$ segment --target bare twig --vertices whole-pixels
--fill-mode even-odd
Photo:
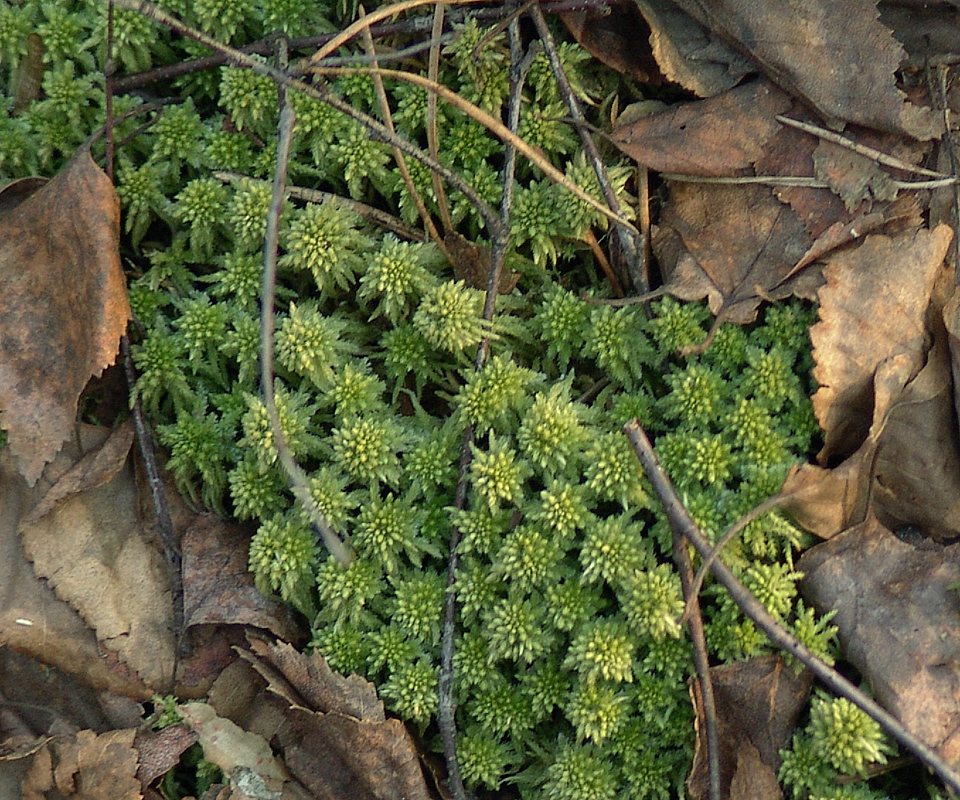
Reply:
[[[449,263],[453,264],[453,258],[434,222],[419,191],[414,183],[403,153],[398,147],[394,146],[392,151],[406,188],[416,207],[431,240],[439,249]],[[382,79],[379,74],[374,74],[372,77],[379,108],[385,125],[392,133],[396,132],[390,107]],[[363,32],[363,42],[366,53],[374,67],[379,66],[372,36],[368,27]],[[361,4],[360,9],[361,15],[365,13]]]
[[[783,124],[790,126],[855,152],[881,164],[908,172],[934,178],[947,178],[944,174],[921,167],[915,166],[873,148],[858,143],[848,138],[834,132],[812,124],[793,119],[783,115],[776,115],[776,119]]]
[[[455,800],[465,800],[468,794],[462,784],[456,749],[455,705],[453,694],[456,614],[456,596],[453,590],[457,573],[461,532],[455,524],[451,531],[448,560],[447,587],[444,603],[444,617],[441,644],[441,662],[439,684],[438,725],[440,729],[451,790]],[[505,147],[500,214],[500,226],[491,244],[491,261],[483,312],[483,319],[492,321],[509,240],[509,224],[512,201],[516,160],[516,150],[508,143]],[[510,22],[511,82],[507,125],[512,130],[516,130],[519,124],[522,85],[531,61],[522,59],[518,22],[514,20]],[[461,446],[457,488],[455,495],[455,508],[462,509],[466,507],[468,483],[467,476],[472,457],[471,446],[475,439],[474,429],[471,425],[464,434]],[[474,366],[478,371],[484,368],[489,352],[489,338],[485,338],[478,348]]]
[[[733,574],[721,560],[716,560],[711,567],[712,573],[747,617],[761,629],[772,643],[803,663],[832,691],[848,699],[879,723],[889,734],[937,774],[946,785],[955,791],[960,791],[960,776],[939,755],[909,732],[897,719],[826,663],[815,655],[794,636],[775,621],[763,605]],[[624,425],[624,430],[653,487],[659,498],[672,529],[681,531],[704,559],[708,556],[712,548],[687,511],[660,463],[647,435],[636,419]]]
[[[276,382],[273,370],[273,341],[279,221],[284,197],[284,187],[295,120],[292,104],[281,102],[282,107],[279,124],[279,139],[272,197],[268,215],[264,247],[264,264],[261,293],[261,390],[273,433],[278,459],[287,475],[292,491],[309,515],[328,551],[345,567],[355,559],[351,549],[334,532],[311,493],[308,478],[293,457],[281,426],[275,400]]]
[[[444,5],[438,2],[434,7],[433,24],[431,37],[435,43],[430,50],[428,64],[428,77],[431,82],[438,83],[439,71],[440,48],[438,42],[443,27],[444,13]],[[437,138],[437,93],[429,92],[427,98],[427,107],[426,128],[428,151],[431,157],[439,162],[439,148]],[[444,187],[438,173],[432,173],[431,178],[441,219],[446,234],[452,233],[454,228]]]
[[[958,161],[954,146],[954,135],[951,129],[951,111],[947,96],[947,81],[950,65],[942,65],[937,68],[937,94],[943,118],[945,132],[940,145],[946,152],[952,175],[956,178],[958,174]],[[960,284],[960,241],[957,234],[960,230],[960,185],[955,181],[953,185],[951,213],[955,234],[953,238],[955,281]]]
[[[380,75],[420,86],[437,95],[485,127],[504,142],[511,145],[539,169],[552,181],[560,185],[618,225],[637,232],[632,223],[603,204],[572,181],[562,172],[552,165],[539,149],[531,145],[487,112],[466,100],[448,88],[423,76],[398,70],[378,69]],[[327,69],[318,66],[313,71],[319,74],[329,75],[368,73],[375,70],[358,68],[345,68]],[[116,0],[120,2],[133,2],[136,0]],[[461,187],[454,184],[458,190],[463,191]]]
[[[565,72],[551,33],[539,4],[531,4],[528,13],[534,23],[545,51],[560,93],[570,112],[574,125],[581,140],[584,152],[595,173],[602,193],[609,207],[618,218],[624,216],[617,196],[611,185],[604,165],[576,96]],[[640,233],[632,226],[615,225],[615,229],[621,249],[631,266],[631,271],[636,271],[640,254],[644,246],[640,239]],[[637,284],[636,289],[642,292],[646,288]]]
[[[672,539],[673,558],[679,573],[686,606],[684,614],[691,638],[695,665],[701,693],[705,733],[707,745],[710,800],[720,800],[721,790],[720,758],[717,713],[704,628],[697,591],[694,586],[692,565],[685,537],[679,528],[674,528]]]

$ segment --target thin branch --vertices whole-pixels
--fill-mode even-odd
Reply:
[[[427,99],[426,132],[427,136],[428,151],[431,157],[439,162],[439,148],[437,138],[437,93],[429,92]],[[449,205],[443,185],[437,173],[431,173],[431,179],[445,234],[453,233],[455,227],[450,214]],[[439,72],[440,48],[438,43],[431,46],[428,63],[428,77],[431,82],[438,83]],[[434,9],[431,37],[434,42],[438,42],[443,27],[444,13],[444,7],[441,3],[437,3]]]
[[[941,173],[910,164],[876,149],[858,143],[848,138],[834,132],[812,124],[793,119],[783,115],[776,115],[776,119],[781,123],[818,137],[864,156],[881,164],[904,171],[934,178],[942,178],[949,177]]]
[[[434,222],[420,193],[414,183],[403,152],[395,145],[392,149],[394,158],[408,193],[413,200],[422,221],[431,239],[452,266],[453,258]],[[382,79],[377,73],[372,78],[378,105],[385,125],[392,133],[396,133],[391,110]],[[372,36],[368,28],[363,30],[363,43],[367,56],[374,67],[378,67],[379,63]],[[361,4],[360,9],[361,15],[365,13]]]
[[[379,69],[379,73],[383,76],[410,83],[434,92],[453,106],[484,126],[506,144],[510,144],[555,183],[560,185],[615,223],[633,232],[638,233],[632,223],[603,204],[572,181],[562,172],[552,165],[539,148],[532,146],[487,112],[466,100],[448,88],[417,74],[397,70]],[[313,71],[319,74],[344,75],[373,72],[373,69],[353,68],[326,69],[318,66]],[[130,2],[133,0],[116,0],[120,2]]]
[[[588,161],[593,168],[603,195],[611,211],[618,217],[624,217],[617,195],[610,183],[605,166],[601,158],[580,105],[564,69],[552,35],[539,4],[532,4],[527,12],[533,21],[545,51],[560,93],[569,110]],[[639,241],[640,235],[635,227],[616,225],[615,229],[622,251],[633,266],[639,264],[639,256],[644,244]],[[641,292],[645,288],[639,285],[635,288]]]
[[[264,248],[264,264],[261,293],[261,390],[274,438],[278,459],[287,475],[292,491],[309,515],[328,551],[345,567],[355,559],[351,549],[338,537],[329,524],[311,492],[308,477],[294,459],[281,426],[275,400],[276,384],[273,368],[273,341],[279,223],[284,196],[284,187],[295,120],[292,104],[281,102],[282,107],[279,123],[279,139],[271,202],[268,214]]]
[[[828,183],[817,178],[806,176],[774,176],[770,175],[750,176],[701,176],[673,173],[662,173],[661,177],[666,180],[681,182],[726,185],[758,185],[816,188],[832,188]],[[896,189],[907,190],[920,190],[935,189],[960,183],[960,178],[945,176],[929,180],[907,181],[890,178],[890,182]]]
[[[804,664],[832,691],[848,699],[880,724],[889,734],[930,768],[954,791],[960,791],[960,776],[932,749],[916,738],[897,719],[826,663],[815,655],[792,634],[775,621],[758,599],[741,583],[721,560],[716,560],[711,567],[712,573],[747,617],[761,629],[772,643]],[[690,516],[661,465],[647,435],[637,419],[625,424],[623,429],[661,502],[672,529],[681,531],[704,559],[713,548]]]

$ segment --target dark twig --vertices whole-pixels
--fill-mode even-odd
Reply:
[[[757,599],[732,573],[721,560],[716,560],[711,567],[712,573],[747,617],[757,625],[774,645],[806,665],[830,690],[848,699],[879,723],[889,734],[937,774],[953,791],[960,791],[960,776],[939,755],[909,732],[897,719],[840,674],[815,655],[794,636],[773,619],[767,610]],[[624,425],[624,430],[661,502],[672,529],[681,531],[704,559],[713,548],[690,516],[661,465],[647,435],[636,419]]]
[[[560,93],[570,112],[574,125],[581,140],[584,152],[595,173],[604,197],[612,211],[618,216],[624,217],[619,201],[609,181],[607,173],[578,100],[563,68],[553,37],[539,4],[533,3],[527,12],[533,21],[545,51]],[[639,280],[639,258],[645,247],[636,230],[615,223],[616,234],[622,251],[626,256],[634,281]],[[634,287],[643,294],[649,288],[643,284]]]
[[[950,66],[945,64],[937,67],[937,93],[944,124],[944,135],[941,142],[941,147],[946,151],[951,175],[955,180],[958,176],[958,161],[954,145],[954,134],[951,128],[951,111],[947,96],[948,87],[947,82]],[[960,230],[960,186],[955,182],[952,189],[951,215],[955,234],[953,239],[955,282],[960,284],[960,238],[958,234]]]
[[[284,188],[295,119],[292,105],[285,102],[281,91],[281,111],[279,125],[279,139],[271,203],[268,215],[264,247],[264,264],[261,293],[261,390],[273,433],[278,459],[287,475],[292,491],[308,513],[326,548],[342,565],[347,566],[355,559],[350,547],[342,541],[332,529],[311,493],[308,478],[293,456],[281,427],[275,400],[276,387],[273,366],[274,307],[276,290],[276,274],[279,224],[284,195]]]
[[[159,67],[116,79],[115,92],[120,95],[154,83],[166,82],[197,72],[220,67],[231,62],[222,52],[211,55]],[[415,16],[398,22],[376,24],[368,27],[374,39],[402,35],[421,34],[432,27],[431,17]],[[559,0],[548,4],[551,11],[575,11],[584,9],[603,10],[617,0]],[[291,51],[312,50],[330,41],[336,34],[329,33],[291,39],[289,44]],[[268,55],[273,52],[273,36],[238,48],[245,54]],[[479,19],[490,20],[502,19],[508,13],[499,7],[472,9],[469,14]],[[458,21],[462,19],[467,12],[454,7],[448,11],[448,18]],[[343,65],[348,60],[337,57],[325,60],[325,65]],[[410,50],[428,47],[432,44],[428,41],[412,45]],[[410,52],[403,51],[403,56],[410,56]]]
[[[693,571],[686,540],[680,528],[673,528],[672,544],[673,558],[679,573],[686,606],[685,615],[691,638],[695,667],[700,687],[705,734],[707,745],[710,800],[720,800],[721,793],[718,725],[715,699],[710,671],[709,658],[698,594],[693,585]]]
[[[447,768],[449,787],[455,800],[464,800],[469,796],[462,784],[456,748],[455,704],[453,694],[456,617],[456,595],[454,591],[459,559],[458,549],[462,533],[455,524],[452,528],[448,555],[447,592],[445,596],[439,683],[438,720]],[[507,142],[505,149],[500,210],[500,226],[492,241],[491,256],[483,314],[485,320],[492,321],[509,240],[509,220],[513,197],[514,176],[516,163],[516,150]],[[522,60],[519,27],[514,19],[509,25],[511,61],[511,86],[507,125],[513,132],[518,128],[522,85],[532,59]],[[457,487],[455,497],[455,507],[462,510],[466,507],[469,468],[472,458],[472,445],[476,436],[471,425],[465,432],[461,445]],[[486,337],[478,347],[474,366],[477,371],[483,369],[489,354],[490,340]]]
[[[170,516],[150,429],[146,422],[139,399],[135,399],[131,410],[139,450],[147,477],[147,484],[156,516],[162,545],[171,584],[172,624],[175,643],[174,652],[174,665],[170,685],[171,691],[176,683],[177,668],[184,643],[185,612],[182,567],[182,556],[177,535]],[[114,161],[115,147],[114,132],[116,121],[113,112],[114,80],[113,37],[114,4],[111,0],[108,6],[105,69],[105,112],[106,116],[104,132],[106,144],[105,171],[110,181],[114,182]],[[121,335],[120,350],[125,376],[130,394],[134,398],[137,378],[131,354],[129,337],[126,332]]]
[[[439,36],[443,28],[444,6],[437,2],[434,9],[431,38],[434,43],[430,50],[428,62],[428,80],[438,84],[440,55]],[[439,147],[437,137],[437,114],[438,98],[436,93],[429,92],[427,98],[426,131],[429,155],[439,163]],[[448,201],[444,187],[439,175],[433,172],[431,178],[436,200],[445,234],[450,234],[455,230],[450,213]]]

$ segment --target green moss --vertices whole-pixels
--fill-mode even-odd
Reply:
[[[248,559],[258,587],[285,599],[310,618],[313,646],[338,670],[369,676],[392,711],[433,733],[448,542],[454,524],[461,534],[455,681],[462,772],[470,786],[495,788],[510,780],[526,798],[667,797],[682,784],[695,737],[685,685],[693,666],[677,620],[682,610],[679,581],[670,563],[670,533],[620,426],[635,415],[655,434],[662,460],[712,538],[776,489],[790,463],[807,455],[817,430],[809,405],[809,309],[799,303],[777,306],[749,330],[723,325],[704,354],[685,360],[676,351],[703,343],[712,322],[706,306],[663,299],[647,311],[586,302],[610,295],[582,236],[606,234],[606,220],[522,162],[518,169],[508,260],[521,277],[490,323],[480,317],[485,298],[428,244],[401,240],[362,219],[345,200],[285,203],[281,225],[276,335],[277,407],[286,440],[308,474],[310,491],[333,528],[350,539],[359,558],[346,570],[326,555],[283,477],[258,385],[260,258],[275,147],[276,86],[249,71],[228,67],[179,79],[190,90],[119,152],[117,172],[133,304],[144,329],[132,352],[140,377],[136,391],[170,453],[169,467],[192,502],[223,510],[257,525]],[[23,34],[42,22],[51,42],[42,98],[16,118],[0,114],[0,177],[55,170],[102,119],[102,76],[93,71],[103,44],[99,3],[25,1],[0,8],[0,86],[23,55]],[[337,110],[294,93],[297,116],[290,180],[308,188],[349,195],[413,223],[419,218],[387,148]],[[780,516],[756,521],[726,555],[777,615],[820,652],[829,653],[833,630],[795,599],[797,531]],[[260,2],[165,2],[188,22],[240,44],[270,31],[315,32],[339,13],[332,3],[277,0]],[[503,37],[467,19],[444,50],[440,81],[496,114],[506,101],[508,56]],[[535,58],[521,114],[522,131],[575,182],[597,197],[598,183],[564,117],[546,60]],[[499,201],[502,146],[476,122],[441,105],[437,125],[441,157],[493,204]],[[184,59],[200,50],[123,13],[117,56],[127,70]],[[704,597],[708,639],[721,660],[767,651],[765,639],[716,591]],[[387,85],[399,132],[419,142],[424,136],[426,95],[415,86]],[[560,54],[582,99],[611,77],[576,44],[564,42]],[[465,198],[447,187],[457,231],[482,245],[489,232]],[[373,110],[372,82],[364,75],[335,80],[333,88],[358,106]],[[463,435],[473,429],[466,509],[453,510]],[[613,191],[626,201],[631,169],[607,153]],[[428,170],[408,162],[428,209],[440,211]],[[821,723],[811,735],[824,753],[851,749]],[[477,346],[491,335],[491,355],[482,373],[472,369]],[[225,184],[213,169],[237,170],[248,177]]]

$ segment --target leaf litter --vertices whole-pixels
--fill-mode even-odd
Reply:
[[[641,165],[665,174],[668,196],[651,240],[669,293],[684,299],[707,298],[719,320],[748,324],[761,304],[792,296],[819,300],[819,321],[811,332],[819,391],[813,400],[825,441],[817,465],[804,465],[788,477],[789,512],[825,541],[802,556],[803,592],[820,610],[835,609],[842,649],[877,695],[915,734],[950,760],[960,757],[958,648],[960,500],[960,401],[960,294],[951,291],[950,228],[923,223],[928,196],[904,186],[914,177],[777,121],[777,115],[813,122],[913,164],[929,161],[943,123],[921,90],[908,93],[895,80],[900,65],[925,39],[914,30],[915,19],[879,14],[873,3],[806,3],[792,14],[771,0],[667,6],[653,0],[635,5],[650,31],[650,55],[634,59],[596,20],[570,16],[566,22],[587,47],[625,73],[676,82],[702,98],[615,130],[615,142]],[[75,431],[76,405],[86,383],[113,362],[130,314],[119,263],[117,201],[112,187],[84,148],[52,182],[25,179],[0,192],[0,270],[5,307],[0,338],[0,419],[11,444],[0,458],[0,519],[3,553],[0,643],[98,690],[105,705],[146,700],[178,679],[182,697],[210,694],[210,702],[182,706],[193,736],[180,727],[159,750],[172,753],[199,736],[241,797],[243,785],[288,786],[292,797],[427,797],[415,747],[399,721],[387,719],[370,683],[334,675],[319,656],[304,656],[284,641],[303,641],[295,619],[257,594],[240,558],[244,533],[181,507],[174,515],[183,541],[188,620],[199,646],[178,661],[168,579],[130,444],[130,429]],[[725,796],[774,796],[777,756],[810,684],[776,660],[717,669],[721,722],[735,746],[724,751]],[[171,755],[138,774],[151,759],[131,728],[86,727],[78,721],[72,733],[34,733],[22,797],[143,797]],[[707,795],[702,759],[690,779],[694,797]],[[270,631],[279,643],[236,634],[253,628]],[[728,184],[680,180],[678,175],[732,179]],[[759,70],[766,78],[739,86],[744,75]]]

